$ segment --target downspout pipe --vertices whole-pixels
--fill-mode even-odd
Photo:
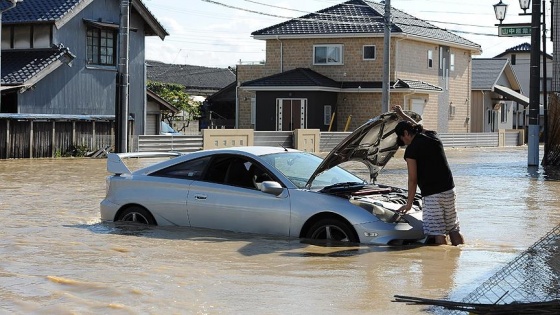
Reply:
[[[119,49],[119,63],[118,68],[119,78],[120,110],[116,113],[120,115],[117,120],[118,126],[117,152],[121,153],[126,153],[128,150],[128,127],[129,105],[129,42],[130,20],[130,0],[121,0],[120,11],[120,15],[119,38],[120,42]]]
[[[280,71],[282,74],[283,70],[283,42],[280,40],[278,35],[276,35],[276,40],[280,42]]]

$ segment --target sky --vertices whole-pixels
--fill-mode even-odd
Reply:
[[[265,41],[251,38],[252,32],[344,2],[339,0],[147,0],[142,0],[158,21],[162,24],[169,34],[163,41],[158,36],[148,37],[146,41],[146,59],[172,64],[183,64],[224,68],[241,63],[246,64],[257,63],[265,59]],[[491,58],[501,53],[507,49],[526,42],[530,44],[530,37],[497,37],[498,29],[493,7],[500,0],[390,0],[392,7],[424,20],[481,45],[483,53],[474,58]],[[518,16],[522,11],[517,0],[501,0],[508,5],[505,23],[530,23],[530,16]],[[546,1],[547,28],[550,29],[550,2]],[[552,53],[552,42],[546,41],[547,52]]]

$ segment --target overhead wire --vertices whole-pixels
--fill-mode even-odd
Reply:
[[[341,15],[337,14],[320,12],[328,8],[313,12],[288,8],[254,0],[243,0],[243,1],[271,8],[278,9],[300,13],[305,15],[299,17],[295,17],[279,14],[269,13],[243,7],[233,5],[214,0],[201,0],[201,1],[228,8],[279,19],[290,20],[295,20],[320,23],[332,24],[355,25],[366,25],[378,19],[382,19],[383,17],[376,18],[370,17]],[[414,22],[422,23],[421,27],[428,29],[439,29],[453,33],[491,37],[498,37],[497,33],[486,33],[440,27],[430,24],[431,23],[469,27],[488,28],[495,28],[495,26],[489,26],[452,22],[424,19],[417,18],[405,12],[395,8],[394,10],[407,15],[403,17],[399,16],[393,16],[393,21],[401,25],[418,26]],[[365,6],[362,5],[336,2],[314,0],[321,2],[327,2],[333,5],[358,6]],[[194,41],[175,39],[170,39],[170,41],[181,42],[205,45],[207,43],[198,43]],[[329,20],[329,18],[340,18],[344,18],[344,21],[336,20]],[[167,7],[164,9],[177,11],[173,8]],[[193,14],[193,10],[189,10],[189,14]],[[200,51],[198,50],[187,49],[190,51]],[[230,51],[215,51],[218,52],[232,52]],[[316,18],[318,17],[323,17],[326,19]],[[253,53],[263,53],[261,52],[250,52]],[[166,7],[164,6],[158,5],[158,7]],[[372,7],[368,5],[365,7]]]

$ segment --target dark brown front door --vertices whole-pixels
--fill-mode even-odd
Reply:
[[[297,129],[301,129],[306,128],[306,99],[278,99],[277,104],[277,131],[291,131]]]

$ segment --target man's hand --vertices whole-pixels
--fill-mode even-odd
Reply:
[[[402,215],[406,214],[407,212],[411,210],[411,206],[410,208],[408,205],[404,205],[402,206],[396,211]]]

